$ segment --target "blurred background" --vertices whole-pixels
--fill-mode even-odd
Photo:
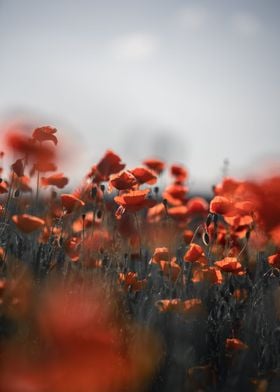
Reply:
[[[56,126],[65,139],[65,148],[70,146],[72,165],[70,174],[74,179],[85,174],[89,166],[98,160],[106,149],[112,148],[130,165],[139,164],[144,158],[155,156],[171,162],[185,163],[191,172],[190,184],[193,190],[207,191],[215,181],[220,179],[225,160],[229,162],[227,173],[241,177],[257,171],[280,158],[279,108],[280,96],[280,64],[279,35],[280,0],[195,0],[88,1],[54,0],[0,0],[0,121],[3,129],[11,121],[33,121],[37,126],[47,124]]]

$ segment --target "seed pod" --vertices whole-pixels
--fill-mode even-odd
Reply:
[[[100,210],[98,210],[97,213],[97,218],[100,219],[101,219],[102,215],[102,211]]]
[[[100,186],[101,191],[104,193],[105,191],[105,186],[106,185],[102,184]]]
[[[94,198],[96,197],[97,193],[97,187],[93,187],[90,192],[91,198],[95,199]]]
[[[154,193],[157,194],[159,193],[159,188],[160,187],[156,186],[154,188]]]
[[[14,193],[14,197],[17,198],[18,198],[20,194],[20,190],[18,189],[16,189]]]

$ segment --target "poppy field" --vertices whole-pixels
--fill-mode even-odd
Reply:
[[[129,168],[116,152],[109,150],[86,172],[78,187],[71,186],[71,174],[59,171],[60,132],[52,126],[43,126],[29,132],[13,128],[3,135],[0,167],[0,392],[107,392],[254,391],[280,391],[280,173],[247,180],[224,176],[209,192],[209,197],[194,196],[189,188],[189,171],[184,165],[165,161],[156,157],[144,157],[138,166]]]

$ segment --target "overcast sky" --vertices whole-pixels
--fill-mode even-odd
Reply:
[[[40,123],[51,123],[78,142],[84,153],[77,161],[80,173],[85,173],[88,165],[98,159],[106,148],[112,148],[121,155],[126,162],[137,163],[148,156],[152,155],[187,164],[190,170],[192,183],[195,188],[211,184],[220,176],[223,159],[229,159],[231,174],[242,175],[261,164],[265,158],[279,158],[280,154],[280,52],[279,48],[280,28],[280,0],[198,0],[194,1],[166,0],[117,1],[55,0],[0,0],[0,118],[2,122],[14,117],[32,116]]]

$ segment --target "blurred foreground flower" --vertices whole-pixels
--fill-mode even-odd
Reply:
[[[30,317],[30,330],[27,338],[21,343],[17,339],[6,344],[1,353],[0,376],[0,390],[17,392],[34,391],[39,392],[43,391],[76,392],[136,391],[142,388],[154,371],[160,357],[159,343],[151,333],[144,329],[128,323],[121,314],[116,296],[113,300],[110,294],[96,282],[90,284],[82,280],[71,283],[52,287],[43,294],[35,305],[35,311]]]

